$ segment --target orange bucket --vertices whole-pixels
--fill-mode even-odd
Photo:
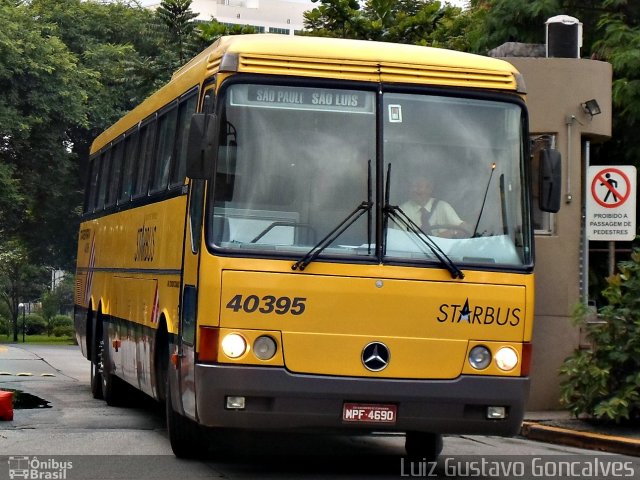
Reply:
[[[13,392],[5,391],[0,390],[0,421],[9,421],[13,420]]]

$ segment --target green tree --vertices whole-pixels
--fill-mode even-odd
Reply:
[[[72,276],[68,275],[52,290],[48,290],[43,294],[41,299],[42,309],[41,313],[47,325],[47,332],[50,336],[56,324],[56,317],[59,317],[62,313],[66,313],[72,310],[74,302],[74,280]]]
[[[39,297],[46,287],[46,272],[41,268],[36,266],[31,262],[26,248],[22,242],[16,239],[11,239],[0,244],[0,299],[9,311],[13,334],[13,340],[18,342],[19,321],[20,312],[19,304],[28,302]]]
[[[164,28],[168,41],[166,46],[171,49],[176,53],[178,61],[178,66],[184,64],[188,58],[188,46],[195,27],[193,20],[197,15],[191,9],[192,0],[163,0],[157,9],[156,14],[161,24]]]
[[[410,44],[444,46],[461,45],[460,37],[464,23],[455,20],[462,15],[461,9],[433,0],[367,0],[361,9],[359,3],[346,0],[314,0],[321,4],[316,8],[305,13],[305,26],[309,34]],[[448,29],[455,30],[455,37],[448,39]]]
[[[313,3],[319,3],[318,7],[304,13],[304,22],[305,28],[315,35],[348,38],[361,38],[357,33],[359,29],[357,28],[361,15],[359,2],[356,0],[312,0]]]
[[[74,240],[59,232],[59,226],[68,220],[68,211],[73,209],[78,202],[77,189],[71,188],[67,182],[75,172],[75,157],[69,150],[70,141],[68,131],[70,126],[87,126],[86,104],[87,98],[85,87],[91,76],[55,34],[55,28],[31,14],[30,5],[2,0],[0,7],[0,58],[0,135],[2,142],[0,152],[1,178],[8,189],[0,191],[0,205],[15,202],[15,208],[9,209],[14,234],[20,235],[31,251],[35,261],[47,262],[68,255],[67,250]]]
[[[561,401],[575,416],[584,415],[600,419],[619,422],[623,420],[640,420],[640,306],[638,292],[640,292],[640,250],[634,250],[630,260],[619,264],[620,273],[608,279],[608,286],[603,293],[609,304],[599,310],[601,322],[587,324],[585,309],[579,309],[576,316],[587,332],[593,348],[577,350],[564,363],[560,371],[564,378],[561,385]]]
[[[638,2],[609,0],[602,3],[609,9],[600,17],[598,25],[601,36],[593,43],[593,52],[595,56],[611,63],[614,73],[612,97],[614,108],[614,134],[606,153],[609,157],[623,159],[624,163],[633,164],[640,168],[640,140],[637,135],[637,127],[640,122],[640,6]]]
[[[237,35],[258,33],[256,28],[250,25],[237,25],[229,26],[221,23],[214,19],[207,22],[199,22],[194,31],[194,35],[190,44],[191,54],[194,56],[219,39],[220,37],[228,35]]]
[[[0,224],[0,241],[4,238],[16,234],[19,223],[21,210],[24,200],[20,192],[19,184],[15,176],[15,165],[0,163],[0,193],[0,217],[2,221]],[[0,157],[2,157],[2,153],[3,148],[0,145]]]
[[[0,97],[0,184],[0,213],[7,218],[0,230],[22,237],[34,262],[69,269],[73,269],[81,202],[89,148],[94,138],[156,88],[158,74],[148,75],[139,67],[147,56],[154,56],[163,50],[150,32],[154,13],[133,2],[106,2],[71,0],[34,0],[23,2],[0,1]],[[167,70],[164,80],[172,73]]]

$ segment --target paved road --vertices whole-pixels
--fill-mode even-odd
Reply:
[[[614,457],[583,450],[534,442],[519,438],[510,439],[476,436],[446,437],[443,455],[432,473],[431,465],[421,462],[410,463],[404,457],[402,435],[362,437],[283,435],[228,435],[217,439],[218,445],[209,461],[188,461],[176,459],[172,454],[167,437],[162,410],[153,402],[141,397],[126,408],[113,408],[91,397],[89,385],[89,365],[76,347],[18,345],[0,345],[0,388],[19,390],[49,402],[48,408],[15,409],[14,422],[0,422],[0,479],[9,478],[12,472],[17,479],[30,468],[38,478],[90,479],[175,479],[222,478],[236,479],[329,478],[383,478],[428,477],[432,474],[442,478],[588,478],[586,468],[598,474],[590,478],[613,478],[612,469],[617,467],[621,477],[640,477],[640,460],[628,457]],[[560,459],[578,475],[558,476]]]

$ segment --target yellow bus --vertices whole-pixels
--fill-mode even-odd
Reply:
[[[524,82],[513,66],[501,60],[433,48],[352,40],[257,34],[221,38],[174,74],[171,81],[98,137],[92,145],[84,213],[79,233],[75,304],[76,332],[83,353],[91,362],[92,395],[113,404],[121,402],[130,385],[166,404],[169,439],[176,456],[190,456],[204,452],[203,430],[220,429],[406,433],[407,454],[432,459],[442,450],[442,434],[514,435],[519,430],[529,385],[534,297],[531,173]],[[559,207],[559,157],[549,150],[540,165],[540,208],[551,211]]]

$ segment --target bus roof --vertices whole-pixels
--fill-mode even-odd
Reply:
[[[507,91],[522,93],[517,70],[506,61],[457,51],[412,45],[347,39],[269,34],[251,34],[222,37],[174,73],[171,81],[152,95],[110,128],[97,137],[92,146],[93,153],[163,106],[202,82],[219,71],[321,78],[327,78],[376,82],[435,85]]]

